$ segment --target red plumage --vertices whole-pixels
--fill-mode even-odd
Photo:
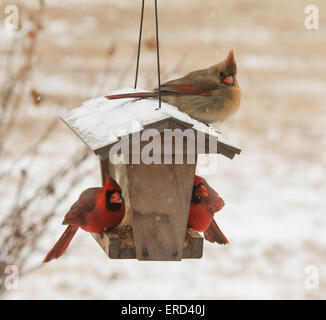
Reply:
[[[71,207],[67,214],[66,214],[62,224],[69,226],[45,258],[43,262],[44,263],[61,256],[65,251],[77,231],[79,227],[88,232],[96,233],[106,231],[104,230],[116,227],[121,223],[125,213],[125,207],[124,200],[121,194],[121,188],[111,177],[107,176],[105,184],[102,188],[89,188],[82,192],[79,198]]]
[[[195,175],[192,197],[188,221],[188,226],[199,232],[204,232],[205,239],[211,242],[216,242],[220,244],[229,244],[228,240],[219,228],[214,220],[214,213],[222,209],[224,205],[224,201],[223,200],[216,191],[209,186],[205,179]]]

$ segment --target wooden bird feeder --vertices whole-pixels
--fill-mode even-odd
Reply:
[[[221,154],[232,159],[240,150],[226,143],[218,132],[204,124],[193,119],[173,106],[163,103],[161,109],[157,108],[158,100],[137,100],[133,99],[111,100],[102,97],[86,101],[81,107],[72,110],[61,118],[100,159],[102,183],[107,173],[120,184],[126,207],[125,218],[119,227],[103,234],[92,234],[108,256],[115,259],[129,259],[165,261],[176,261],[185,258],[202,258],[203,239],[197,232],[187,227],[187,223],[198,154],[206,154],[210,153]],[[116,163],[113,156],[116,152],[124,162]],[[143,156],[149,154],[149,159]]]

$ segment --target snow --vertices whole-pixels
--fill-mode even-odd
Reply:
[[[255,71],[263,72],[271,70],[286,70],[290,69],[295,71],[302,70],[306,70],[307,66],[311,70],[320,70],[320,68],[325,68],[326,64],[325,60],[316,58],[317,59],[307,59],[303,57],[293,55],[289,57],[271,55],[263,54],[265,55],[250,54],[243,57],[242,65],[247,68],[257,70]]]
[[[217,172],[203,175],[211,186],[218,191],[227,205],[214,217],[230,242],[229,246],[221,246],[204,242],[203,259],[177,262],[147,262],[108,259],[91,235],[80,229],[62,257],[43,266],[40,262],[65,229],[61,224],[65,212],[86,188],[100,185],[100,172],[97,156],[90,156],[81,167],[71,171],[84,179],[68,191],[71,176],[59,180],[57,190],[69,197],[57,207],[52,197],[40,199],[31,212],[36,220],[48,213],[55,204],[57,209],[35,251],[28,258],[27,268],[36,266],[40,268],[21,276],[18,290],[8,290],[2,298],[13,299],[279,299],[326,299],[325,174],[326,163],[325,106],[325,64],[326,30],[322,25],[318,31],[305,30],[303,23],[303,7],[295,2],[278,0],[262,5],[245,0],[240,6],[234,1],[219,2],[218,11],[215,1],[185,1],[160,1],[160,40],[162,51],[162,79],[177,77],[197,68],[205,67],[218,61],[231,48],[235,49],[239,73],[239,83],[244,95],[239,112],[219,128],[225,137],[242,149],[241,154],[232,160],[217,155]],[[57,108],[76,106],[91,97],[107,94],[109,89],[130,86],[133,82],[140,7],[137,1],[108,0],[110,9],[101,6],[95,10],[90,1],[70,0],[61,3],[62,10],[44,18],[44,29],[38,47],[40,65],[35,68],[30,80],[33,86],[44,94],[50,93],[38,107],[32,105],[28,96],[24,99],[18,125],[22,128],[14,141],[12,153],[1,159],[0,172],[6,171],[18,155],[32,144],[32,135],[38,137],[44,132],[43,122],[57,116]],[[69,165],[71,155],[77,153],[83,143],[61,122],[33,160],[22,159],[15,164],[8,180],[0,180],[0,198],[2,213],[8,212],[16,192],[14,183],[18,180],[20,171],[29,166],[28,194],[22,194],[22,202],[40,184],[44,182],[63,165]],[[155,53],[143,46],[139,82],[142,87],[151,88],[156,85],[156,66]],[[92,31],[92,38],[72,35],[69,28],[86,15],[91,14],[99,20],[96,29]],[[306,271],[311,264],[319,270],[318,288],[311,290],[305,287]],[[15,33],[5,30],[2,23],[0,27],[0,43],[4,53],[8,49]],[[59,17],[68,23],[61,24],[61,33],[54,34],[56,25],[48,32],[47,21],[59,21]],[[108,43],[117,45],[117,51],[112,60],[103,54]],[[70,41],[69,50],[61,51],[62,39]],[[47,1],[48,12],[59,7],[57,3]],[[326,1],[319,1],[320,13],[326,12]],[[126,69],[127,76],[121,84],[121,72]],[[50,98],[52,94],[59,97],[59,103]],[[0,59],[0,66],[5,66],[6,59]],[[181,9],[171,13],[171,6]],[[215,12],[215,19],[211,17],[207,12]],[[94,26],[91,21],[87,27],[92,30]],[[119,10],[128,4],[128,9]]]
[[[182,112],[176,107],[164,102],[161,105],[161,109],[159,109],[159,103],[157,99],[136,99],[132,98],[124,99],[116,99],[110,100],[104,97],[99,97],[84,102],[81,107],[72,110],[62,117],[84,141],[87,144],[94,150],[117,142],[121,136],[134,133],[143,130],[145,126],[164,119],[174,118],[192,125],[194,129],[214,136],[220,141],[227,143],[215,129],[190,117],[187,113]],[[127,88],[112,92],[108,94],[116,94],[147,91],[142,89],[135,90]]]

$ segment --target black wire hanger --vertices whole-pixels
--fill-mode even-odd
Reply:
[[[157,64],[158,82],[158,86],[159,106],[159,110],[161,107],[161,90],[160,69],[160,65],[159,48],[159,44],[158,25],[157,4],[157,0],[154,0],[155,8],[155,14],[156,34],[156,44]],[[136,70],[134,89],[136,89],[137,85],[139,66],[140,50],[141,46],[142,32],[143,23],[144,9],[144,1],[146,0],[142,0],[141,16],[140,23],[140,27],[138,45],[137,59]]]

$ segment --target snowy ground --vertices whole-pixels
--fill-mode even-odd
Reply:
[[[220,157],[218,173],[205,177],[225,200],[226,205],[216,218],[219,225],[230,241],[230,246],[221,246],[205,243],[203,259],[198,260],[185,260],[181,262],[146,262],[109,260],[89,234],[79,231],[63,257],[21,277],[19,289],[6,292],[4,298],[13,299],[216,299],[301,299],[326,299],[326,222],[325,218],[326,118],[325,50],[326,46],[325,4],[322,0],[313,2],[320,8],[320,30],[305,30],[304,23],[306,1],[186,1],[159,1],[161,65],[163,81],[213,64],[225,57],[230,48],[234,48],[238,67],[238,78],[243,94],[240,112],[219,128],[226,139],[243,150],[233,161]],[[37,49],[38,60],[27,89],[36,88],[44,97],[42,105],[34,107],[27,93],[24,109],[18,116],[20,120],[16,131],[10,138],[11,145],[22,148],[6,147],[7,159],[0,166],[3,171],[19,153],[40,136],[47,123],[67,108],[77,107],[85,100],[106,94],[118,86],[127,87],[133,86],[140,2],[123,0],[89,3],[88,1],[71,1],[51,2],[43,18],[43,29]],[[47,174],[66,161],[82,144],[63,124],[59,124],[53,137],[41,150],[37,164],[32,167],[36,182],[47,178]],[[71,194],[62,208],[62,216],[53,217],[46,237],[41,238],[40,250],[30,257],[29,265],[38,264],[65,228],[60,225],[65,211],[84,188],[99,184],[98,160],[94,157],[86,162],[84,168],[95,168]],[[155,51],[151,45],[154,34],[153,7],[146,7],[139,87],[150,89],[156,86]],[[315,266],[319,273],[319,287],[310,291],[307,284],[309,265]],[[0,55],[5,56],[12,34],[0,25]],[[9,187],[0,190],[0,200],[3,208],[10,206],[11,196]],[[119,81],[122,73],[127,74],[123,81]],[[6,3],[0,2],[1,13]],[[115,52],[109,56],[107,48]]]

